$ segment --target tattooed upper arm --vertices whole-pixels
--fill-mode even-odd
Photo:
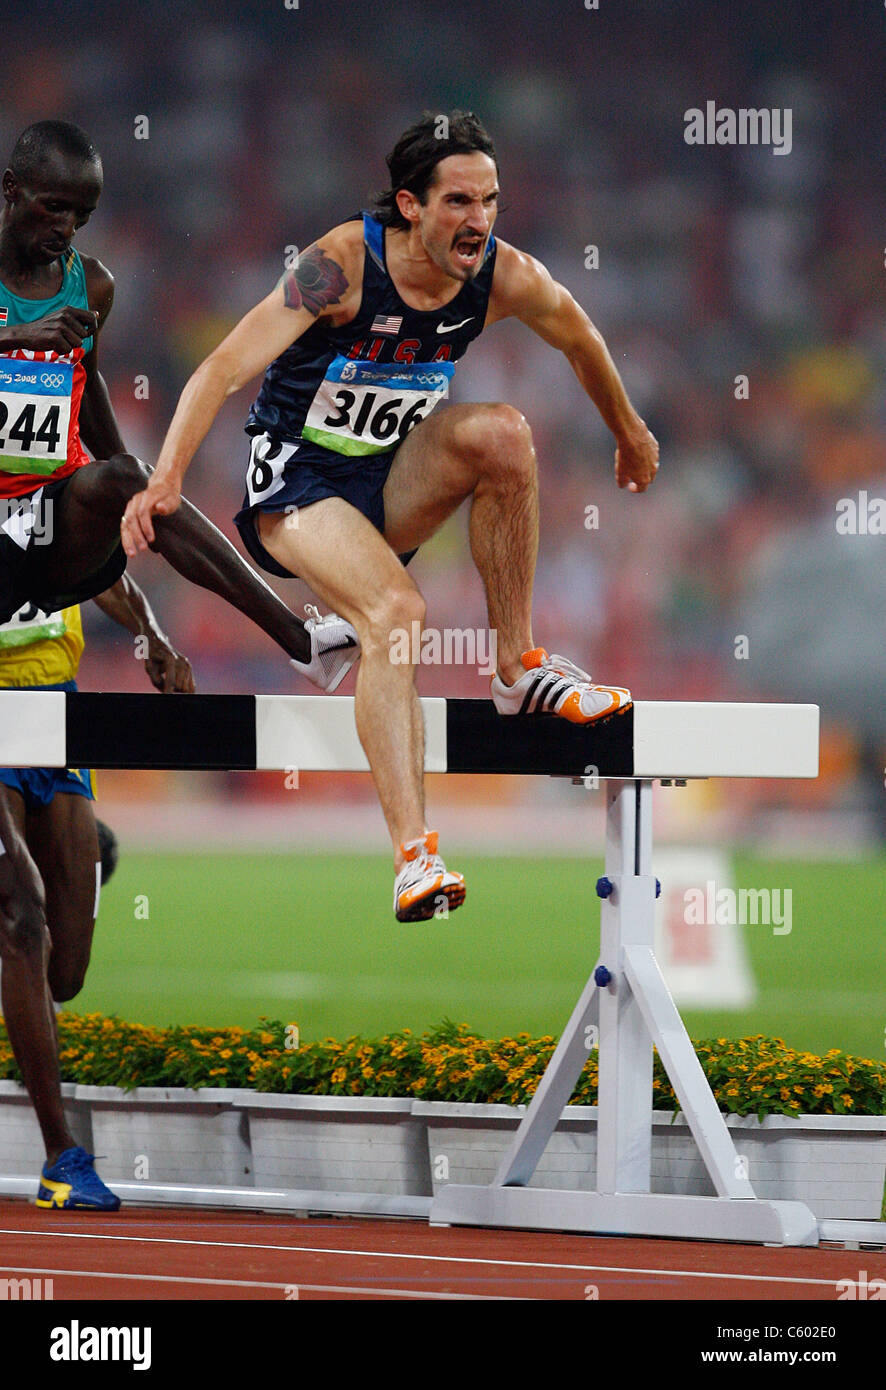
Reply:
[[[340,264],[327,255],[319,245],[314,245],[298,257],[296,265],[285,273],[282,282],[285,307],[295,310],[303,307],[316,318],[327,307],[341,302],[349,287],[349,282]]]

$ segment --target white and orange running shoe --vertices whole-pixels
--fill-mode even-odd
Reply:
[[[542,647],[522,654],[521,660],[526,672],[512,686],[505,685],[496,674],[491,680],[491,695],[497,711],[502,715],[533,714],[555,715],[574,723],[587,724],[627,710],[633,704],[630,690],[593,683],[590,676],[565,658],[547,653]]]
[[[394,910],[397,920],[403,922],[425,921],[435,916],[445,916],[464,902],[466,894],[465,882],[462,874],[448,871],[438,852],[438,833],[430,832],[420,838],[400,845],[407,861],[396,877],[394,888]]]

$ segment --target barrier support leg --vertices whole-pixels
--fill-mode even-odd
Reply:
[[[739,1164],[732,1140],[654,957],[654,909],[656,882],[652,872],[652,784],[648,779],[607,783],[606,877],[597,886],[602,899],[600,960],[572,1014],[536,1092],[490,1187],[450,1184],[437,1189],[429,1216],[433,1224],[487,1225],[795,1245],[817,1245],[818,1227],[812,1212],[801,1202],[759,1200]],[[596,1191],[565,1191],[528,1186],[579,1076],[599,1017],[599,1075]],[[652,1080],[653,1041],[658,1049],[717,1193],[713,1198],[651,1193]]]

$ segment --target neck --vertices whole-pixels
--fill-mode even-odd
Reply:
[[[28,258],[27,254],[14,237],[4,217],[0,221],[0,272],[7,283],[12,282],[22,288],[32,287],[40,288],[52,285],[58,280],[60,265],[58,259],[47,264],[36,264]]]
[[[405,289],[410,296],[431,302],[427,307],[437,307],[438,303],[447,303],[459,293],[463,283],[437,266],[425,249],[418,229],[414,228],[407,230],[395,228],[387,230],[386,255],[389,272],[395,277],[399,287]]]

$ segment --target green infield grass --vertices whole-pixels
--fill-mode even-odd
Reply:
[[[398,925],[391,909],[392,875],[386,855],[124,854],[114,877],[105,889],[86,988],[70,1007],[79,1012],[98,1011],[145,1023],[252,1024],[262,1017],[297,1023],[303,1040],[423,1029],[445,1018],[466,1022],[486,1036],[559,1034],[598,955],[599,911],[593,887],[603,861],[568,858],[457,858],[468,884],[467,903],[450,917],[416,925]],[[848,863],[755,859],[740,855],[735,858],[735,886],[778,885],[792,892],[792,931],[780,936],[764,925],[742,927],[759,993],[755,1007],[744,1011],[688,1011],[683,1015],[692,1038],[769,1033],[796,1047],[820,1053],[834,1047],[877,1059],[886,1058],[886,857]]]

